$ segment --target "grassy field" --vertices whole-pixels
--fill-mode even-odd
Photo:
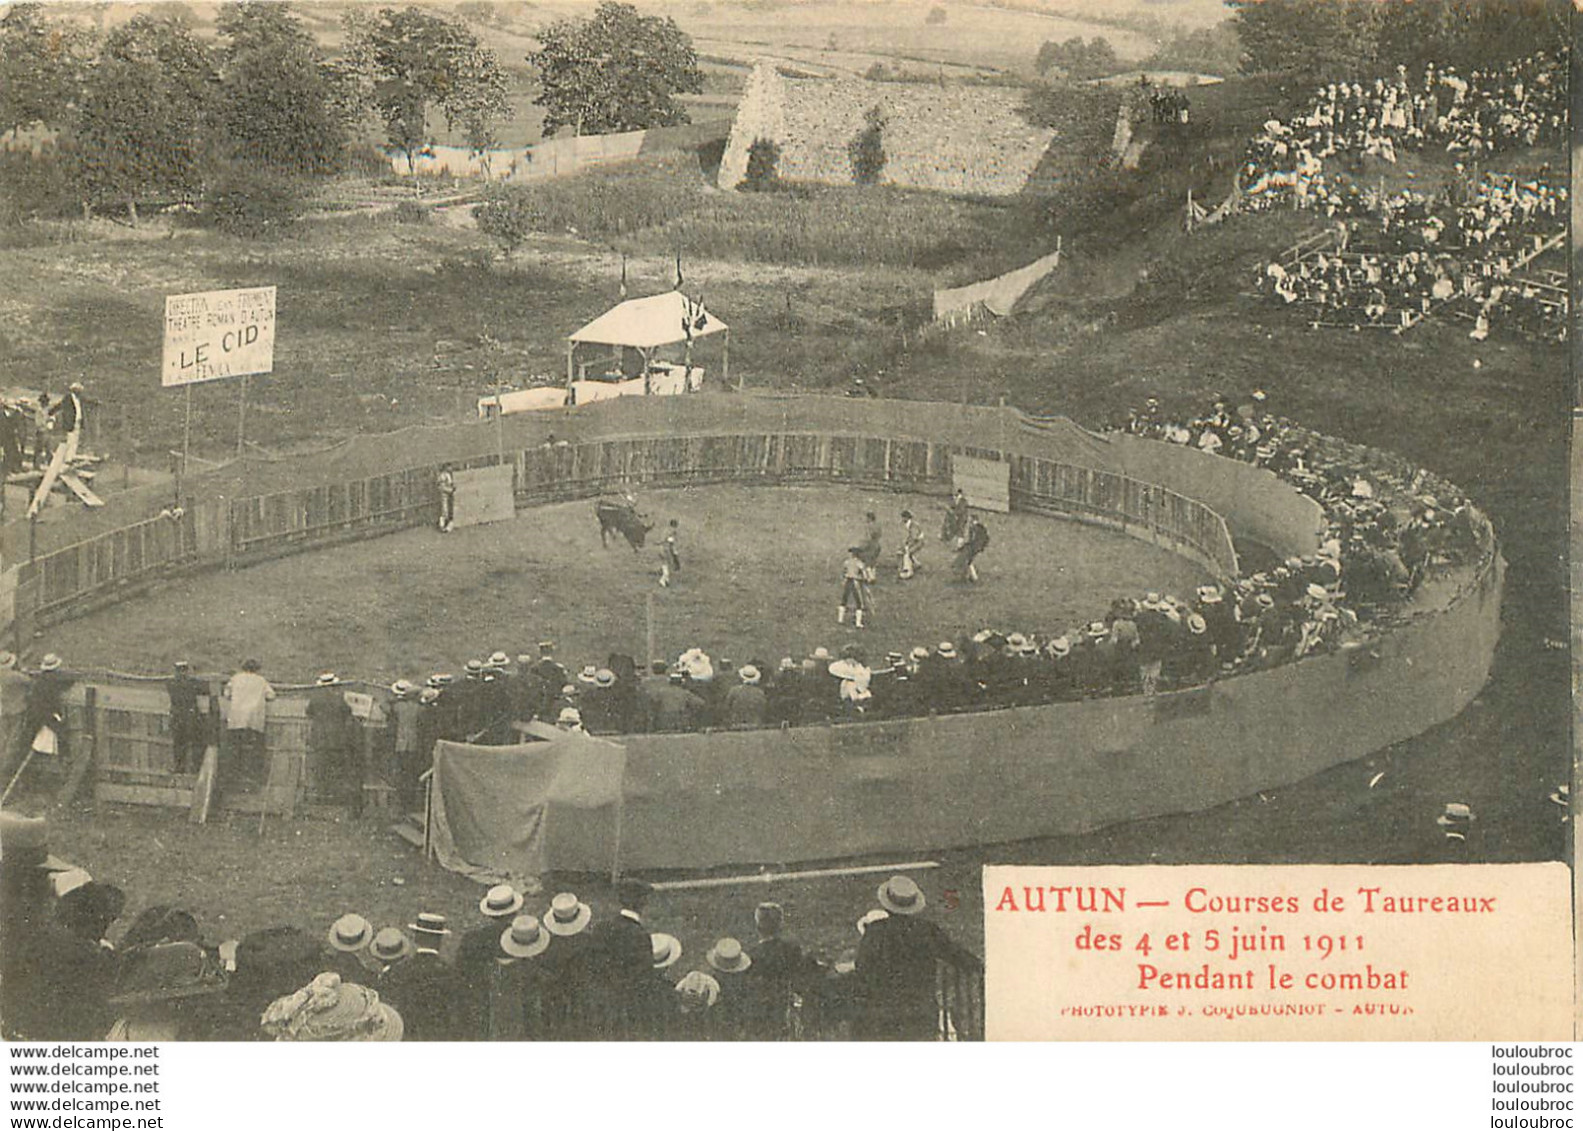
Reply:
[[[980,564],[981,586],[960,585],[949,578],[950,553],[935,540],[940,500],[840,487],[711,487],[644,492],[640,503],[658,524],[679,519],[685,573],[674,588],[659,590],[657,540],[636,555],[623,543],[604,549],[587,500],[536,509],[511,522],[461,529],[448,538],[426,528],[225,573],[188,577],[103,612],[50,629],[46,645],[84,667],[157,673],[183,655],[206,671],[224,672],[251,654],[280,682],[305,683],[324,670],[384,683],[441,671],[459,672],[466,659],[500,649],[516,656],[544,637],[555,639],[566,664],[601,663],[611,651],[646,656],[646,600],[653,595],[656,647],[665,659],[697,645],[716,657],[774,665],[785,654],[800,660],[816,647],[858,642],[874,657],[992,628],[1053,633],[1100,616],[1117,593],[1188,592],[1204,580],[1198,567],[1165,551],[1119,534],[1027,515],[990,516],[993,543]],[[877,512],[888,537],[872,628],[860,632],[834,623],[844,549],[861,537],[863,512]],[[921,576],[904,585],[894,577],[897,514],[910,505],[930,535]]]

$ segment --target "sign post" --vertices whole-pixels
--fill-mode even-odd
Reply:
[[[183,387],[186,395],[186,414],[180,475],[184,482],[190,452],[191,385],[237,376],[243,377],[239,410],[237,450],[239,458],[243,451],[248,374],[272,372],[276,319],[276,287],[262,287],[166,296],[161,383],[165,388]],[[178,497],[184,499],[184,483],[178,482]]]

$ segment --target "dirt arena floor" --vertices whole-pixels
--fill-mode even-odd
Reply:
[[[254,656],[277,683],[309,682],[320,671],[381,682],[459,670],[468,658],[502,650],[514,656],[550,637],[567,665],[600,662],[612,651],[646,657],[648,605],[652,597],[656,655],[670,658],[695,645],[721,660],[766,662],[859,640],[872,657],[993,627],[1006,631],[1058,631],[1101,616],[1114,596],[1155,590],[1185,594],[1205,579],[1203,569],[1177,555],[1120,533],[1031,515],[985,516],[993,540],[981,560],[979,585],[952,581],[949,549],[938,540],[942,507],[938,499],[837,486],[715,487],[645,491],[638,502],[656,525],[646,547],[636,554],[620,539],[603,549],[590,500],[521,511],[514,521],[460,529],[445,537],[428,527],[236,570],[190,577],[48,632],[42,643],[81,670],[161,672],[182,656],[204,671],[223,672]],[[885,566],[875,590],[874,626],[861,632],[835,624],[845,549],[861,537],[866,510],[877,513],[886,533]],[[917,514],[928,539],[920,575],[902,584],[895,573],[902,507]],[[683,572],[673,588],[660,589],[658,536],[670,518],[678,519]]]

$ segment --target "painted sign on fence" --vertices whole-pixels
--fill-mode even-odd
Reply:
[[[989,460],[957,455],[952,458],[952,474],[954,486],[963,491],[971,507],[998,513],[1010,513],[1009,481],[1011,463],[998,460]]]
[[[162,365],[162,387],[176,387],[217,379],[272,371],[276,316],[276,290],[275,286],[166,296]]]

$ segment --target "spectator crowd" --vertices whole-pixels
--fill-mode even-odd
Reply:
[[[1567,333],[1565,282],[1528,267],[1536,258],[1561,248],[1567,221],[1567,189],[1543,171],[1536,177],[1476,173],[1477,164],[1501,152],[1561,142],[1566,136],[1565,76],[1559,61],[1541,53],[1516,62],[1462,76],[1453,68],[1428,67],[1417,77],[1400,67],[1393,78],[1326,84],[1306,110],[1288,121],[1270,120],[1250,143],[1238,186],[1243,210],[1289,206],[1318,212],[1334,222],[1334,238],[1305,254],[1264,264],[1258,280],[1261,289],[1288,305],[1301,305],[1319,324],[1404,330],[1431,313],[1455,313],[1472,322],[1468,336],[1481,341],[1496,327],[1562,341]],[[1404,153],[1440,151],[1457,160],[1455,175],[1440,189],[1425,191],[1368,183],[1366,158],[1395,166]]]
[[[145,1040],[320,1041],[966,1039],[981,1037],[981,962],[932,923],[924,890],[904,874],[885,880],[848,941],[832,957],[812,953],[788,935],[785,908],[774,901],[757,904],[746,939],[719,937],[700,954],[687,955],[679,939],[646,918],[651,889],[635,879],[619,882],[609,900],[587,901],[567,890],[535,903],[509,883],[488,888],[464,925],[453,926],[445,915],[419,911],[409,923],[377,927],[355,909],[312,929],[283,924],[215,945],[192,913],[166,905],[147,906],[121,930],[126,893],[48,855],[46,821],[1,814],[0,1027],[8,1040]]]

